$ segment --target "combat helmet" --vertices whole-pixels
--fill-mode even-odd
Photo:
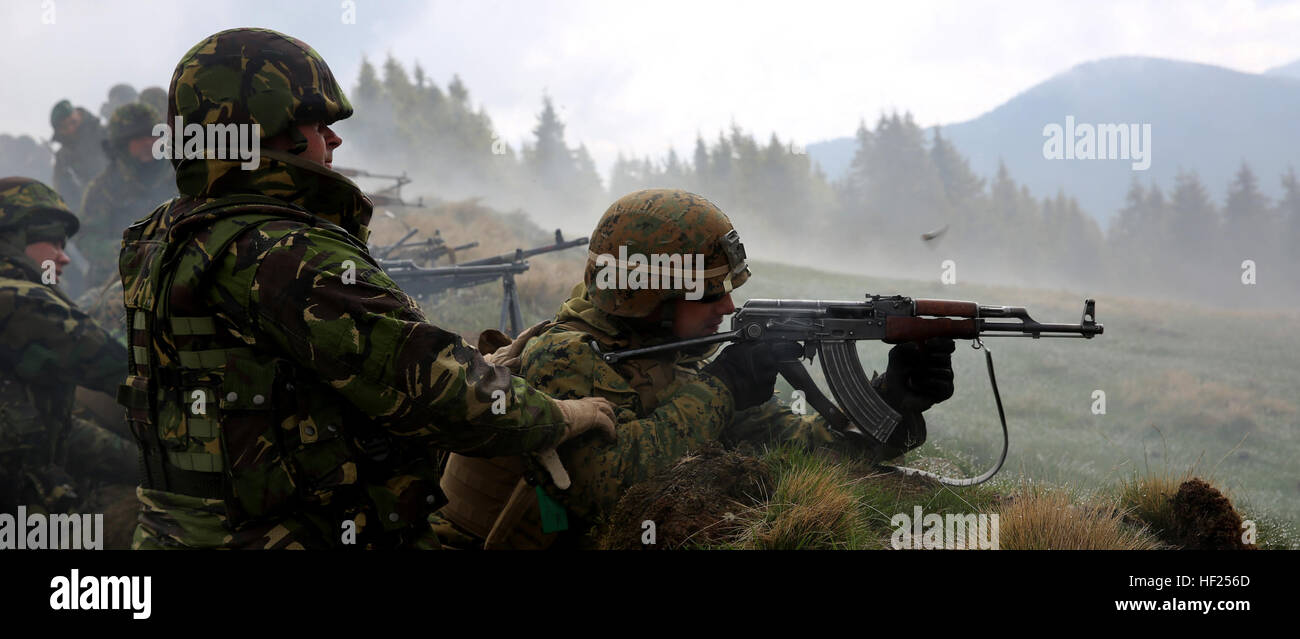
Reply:
[[[148,105],[136,102],[119,106],[113,113],[109,121],[105,143],[106,148],[120,146],[135,138],[153,136],[153,128],[159,121],[159,117],[156,111]]]
[[[138,93],[131,85],[123,83],[119,83],[110,88],[108,95],[108,99],[100,106],[100,116],[106,119],[110,118],[116,109],[137,99]]]
[[[24,245],[37,241],[55,241],[65,239],[75,234],[79,228],[79,221],[56,192],[40,181],[23,177],[7,177],[0,180],[0,233],[7,236],[17,233],[22,233],[15,244]]]
[[[167,110],[168,95],[166,90],[157,86],[152,86],[142,90],[137,97],[138,102],[148,105],[154,109],[160,117],[166,114]]]
[[[300,40],[272,30],[257,28],[239,28],[218,32],[202,40],[183,56],[174,71],[169,89],[167,123],[173,125],[178,115],[185,124],[259,124],[262,139],[288,133],[295,144],[291,152],[300,153],[308,144],[294,124],[304,122],[331,123],[352,116],[353,109],[328,66],[317,52]],[[179,164],[178,153],[172,163]]]
[[[69,100],[65,99],[55,104],[51,111],[50,118],[50,123],[52,127],[57,128],[64,119],[72,115],[75,110]]]
[[[626,194],[608,208],[592,234],[584,279],[591,303],[603,312],[620,317],[641,318],[651,314],[662,302],[688,298],[684,287],[610,285],[633,282],[632,272],[637,271],[663,285],[676,269],[685,266],[685,256],[692,256],[693,275],[703,277],[702,299],[706,300],[727,294],[744,283],[750,275],[743,245],[731,222],[719,208],[704,197],[681,190],[651,189]],[[673,255],[679,257],[677,264],[667,265]],[[694,257],[703,255],[703,265]]]

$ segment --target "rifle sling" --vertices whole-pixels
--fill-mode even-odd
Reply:
[[[943,484],[953,486],[970,486],[982,483],[991,478],[999,472],[1005,461],[1009,446],[1009,439],[1004,410],[996,380],[991,353],[981,340],[975,339],[974,348],[982,348],[986,356],[986,365],[1000,420],[1003,437],[1003,446],[998,460],[992,468],[973,478],[953,478],[914,468],[901,466],[877,465],[880,469],[898,472],[907,476],[920,476],[933,479]]]

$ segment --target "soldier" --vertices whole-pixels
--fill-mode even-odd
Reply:
[[[119,108],[136,100],[138,96],[137,92],[130,84],[120,83],[111,87],[108,92],[108,99],[102,104],[99,111],[100,115],[104,120],[108,120]]]
[[[83,499],[94,487],[107,483],[134,483],[136,467],[134,447],[124,438],[72,416],[76,386],[113,395],[124,377],[126,350],[72,304],[53,283],[69,260],[61,249],[78,228],[78,221],[52,189],[34,179],[13,177],[0,180],[0,512],[12,513],[18,504],[49,512],[67,512],[87,506]]]
[[[564,445],[558,451],[573,485],[563,492],[549,485],[550,494],[540,501],[527,491],[510,492],[521,470],[532,466],[508,459],[475,460],[451,455],[443,484],[451,502],[439,515],[454,529],[497,547],[536,548],[555,543],[557,536],[543,533],[539,524],[549,496],[558,499],[570,514],[568,541],[578,543],[578,534],[610,512],[629,487],[671,467],[681,456],[713,439],[729,444],[794,442],[809,448],[828,447],[850,455],[884,459],[898,456],[922,444],[925,438],[923,411],[953,395],[952,340],[895,346],[890,352],[888,370],[871,383],[904,418],[885,450],[868,450],[831,434],[821,416],[797,416],[772,397],[776,373],[772,347],[760,342],[741,342],[725,348],[713,361],[707,360],[718,347],[665,353],[610,365],[601,360],[592,345],[609,352],[716,333],[724,317],[735,310],[730,293],[750,278],[743,249],[728,218],[705,198],[679,190],[645,190],[622,197],[607,210],[593,233],[584,284],[578,284],[551,324],[521,347],[521,374],[536,387],[559,397],[606,397],[616,405],[618,440],[612,446],[586,437]],[[629,254],[704,255],[704,287],[699,301],[686,300],[685,290],[659,288],[623,289],[598,286],[599,254],[620,255],[620,246]],[[510,346],[518,352],[527,333]],[[510,503],[522,497],[527,504]]]
[[[475,455],[509,455],[545,449],[593,428],[612,434],[612,406],[600,399],[557,401],[529,387],[503,367],[490,365],[459,336],[430,324],[418,307],[376,264],[365,248],[372,205],[353,182],[330,169],[339,138],[329,126],[353,110],[321,56],[297,39],[266,29],[232,29],[205,38],[182,57],[172,77],[168,122],[180,116],[187,125],[261,125],[260,165],[245,171],[239,159],[173,159],[180,196],[129,228],[124,235],[121,268],[130,333],[130,376],[121,393],[145,460],[136,548],[215,548],[431,547],[437,544],[428,517],[445,501],[438,486],[442,449]]]
[[[72,106],[68,100],[62,100],[53,107],[50,121],[54,131],[53,140],[61,144],[55,155],[53,174],[53,187],[64,201],[80,205],[88,182],[99,174],[108,163],[101,148],[105,137],[104,130],[98,118],[84,108]]]
[[[160,87],[152,86],[141,91],[137,99],[138,102],[145,104],[151,107],[161,116],[167,112],[167,92]]]
[[[85,221],[84,241],[78,243],[91,266],[91,274],[115,273],[122,232],[134,221],[146,215],[157,206],[177,195],[172,168],[165,158],[154,158],[153,147],[156,139],[151,131],[162,117],[149,106],[133,102],[118,108],[110,119],[103,151],[111,162],[87,187],[81,206],[81,218]]]

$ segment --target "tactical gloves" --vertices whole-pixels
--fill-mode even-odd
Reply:
[[[954,391],[951,356],[955,349],[954,340],[943,338],[932,338],[922,343],[910,342],[896,345],[890,350],[888,367],[882,380],[876,384],[876,389],[889,405],[901,413],[922,412],[929,409],[932,405],[949,399]]]
[[[771,343],[759,341],[747,341],[734,344],[726,348],[711,362],[703,368],[702,372],[713,376],[731,391],[735,410],[739,411],[759,405],[772,397],[777,374],[776,357]]]
[[[568,441],[590,430],[595,430],[602,433],[610,440],[615,439],[615,422],[614,405],[606,399],[598,397],[588,397],[579,399],[555,400],[568,426],[561,442]]]

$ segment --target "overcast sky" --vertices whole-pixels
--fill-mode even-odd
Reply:
[[[800,144],[851,134],[862,117],[872,121],[882,110],[910,110],[922,125],[955,123],[977,117],[1034,84],[1078,63],[1116,55],[1151,55],[1219,65],[1255,73],[1300,58],[1300,3],[1253,0],[1141,2],[1064,1],[744,2],[658,0],[654,2],[553,0],[415,2],[355,0],[356,24],[343,24],[344,0],[163,1],[6,0],[0,8],[0,105],[0,132],[49,137],[49,107],[65,96],[96,113],[112,83],[166,86],[178,57],[207,34],[234,26],[267,26],[301,38],[321,52],[348,90],[354,85],[361,56],[380,63],[390,53],[408,65],[417,60],[442,87],[457,72],[508,142],[517,147],[533,126],[543,92],[551,94],[567,123],[570,144],[585,143],[604,172],[618,153],[661,155],[671,146],[689,154],[697,130],[712,138],[733,120],[764,138],[773,131]]]

